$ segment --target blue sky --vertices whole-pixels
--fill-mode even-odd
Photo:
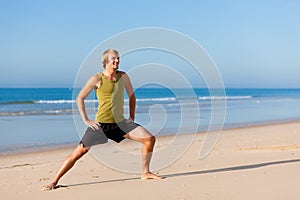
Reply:
[[[300,84],[300,3],[296,0],[283,0],[223,1],[219,0],[207,1],[192,0],[178,1],[169,0],[133,1],[126,1],[56,0],[48,1],[44,0],[6,1],[1,0],[0,13],[0,57],[0,87],[72,87],[78,69],[91,50],[106,39],[121,32],[135,28],[150,27],[159,27],[171,29],[185,34],[194,39],[205,48],[218,67],[226,87],[269,88],[288,87],[299,88]],[[198,83],[193,82],[196,88]]]

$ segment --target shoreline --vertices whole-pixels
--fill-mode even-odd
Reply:
[[[78,141],[58,144],[53,144],[37,146],[30,146],[22,148],[18,150],[10,151],[4,152],[6,151],[0,151],[0,158],[7,157],[7,156],[24,155],[34,153],[38,153],[55,151],[60,150],[74,149],[77,145],[79,141],[79,138]],[[202,135],[206,133],[221,131],[222,132],[226,131],[241,130],[251,128],[256,128],[269,126],[274,125],[282,125],[287,124],[300,123],[300,119],[294,119],[292,120],[276,120],[266,122],[256,123],[251,123],[242,125],[238,125],[227,127],[226,129],[225,125],[222,130],[220,130],[202,131],[194,133],[185,133],[177,134],[181,136],[196,135]],[[174,134],[165,134],[167,135],[157,136],[159,138],[167,138],[175,136]]]

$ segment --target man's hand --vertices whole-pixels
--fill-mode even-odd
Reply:
[[[134,122],[134,118],[133,120],[130,116],[127,120],[126,118],[126,122]]]
[[[93,130],[99,130],[99,129],[101,126],[99,123],[93,120],[87,120],[86,119],[85,124]]]

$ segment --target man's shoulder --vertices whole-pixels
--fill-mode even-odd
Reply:
[[[121,71],[117,70],[119,71],[117,72],[121,75],[119,76],[123,78],[128,75],[125,73],[127,72]],[[125,76],[124,77],[124,75],[125,75]]]
[[[122,75],[126,74],[126,72],[118,70],[118,74],[119,73]]]
[[[100,79],[101,79],[102,72],[99,72],[91,76],[91,78],[99,80]]]
[[[98,73],[93,75],[89,78],[89,80],[87,81],[92,82],[97,82],[102,79],[99,77],[102,75]]]

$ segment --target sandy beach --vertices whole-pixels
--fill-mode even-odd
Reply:
[[[300,197],[300,192],[298,188],[300,184],[300,122],[289,122],[250,127],[223,130],[220,138],[211,153],[203,159],[199,159],[199,153],[201,145],[205,137],[205,133],[198,133],[189,147],[178,159],[154,172],[167,178],[160,180],[140,180],[138,173],[128,173],[117,170],[102,163],[95,156],[96,151],[85,156],[63,177],[59,183],[60,187],[52,191],[41,191],[40,187],[48,183],[55,174],[64,159],[74,148],[66,148],[55,150],[5,156],[1,156],[0,169],[0,191],[2,199],[50,199],[83,199],[87,198],[98,199],[212,199],[273,199],[296,199]],[[158,163],[168,158],[159,149],[167,146],[174,139],[170,137],[159,137],[153,159]],[[139,144],[127,141],[120,144],[120,147],[138,155],[140,148]],[[134,159],[127,158],[118,162],[119,166],[125,165],[138,167],[139,163]],[[179,144],[177,149],[175,144],[169,151],[176,154],[180,145],[180,141],[189,136],[179,136],[176,140]],[[116,158],[118,158],[118,152],[114,151]]]

